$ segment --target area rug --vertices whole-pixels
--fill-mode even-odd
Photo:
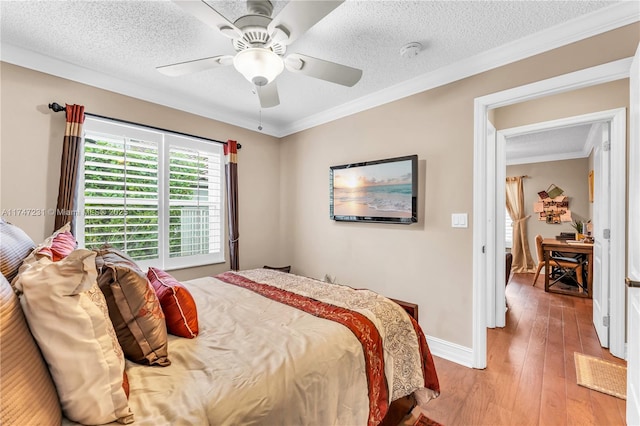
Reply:
[[[597,391],[617,397],[622,399],[626,399],[626,377],[627,369],[625,366],[617,364],[598,358],[582,354],[574,351],[574,357],[576,369],[577,384]]]
[[[427,417],[423,414],[420,414],[420,415],[414,424],[414,426],[443,426],[443,425]]]

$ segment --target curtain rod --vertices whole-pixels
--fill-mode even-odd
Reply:
[[[86,112],[84,114],[92,117],[110,120],[122,123],[131,125],[142,126],[163,132],[167,132],[175,134],[182,136],[199,138],[204,140],[223,144],[227,146],[227,142],[225,142],[213,139],[189,134],[185,133],[148,125],[104,116]],[[66,107],[62,106],[55,102],[48,104],[48,108],[56,112],[66,111]],[[237,145],[237,149],[241,149],[241,145],[239,142]]]

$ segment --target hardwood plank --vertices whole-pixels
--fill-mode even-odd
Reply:
[[[567,425],[566,404],[565,367],[562,306],[554,303],[550,308],[549,315],[548,337],[545,355],[545,361],[543,373],[543,381],[539,424],[546,425]]]
[[[614,357],[600,345],[592,323],[592,301],[588,299],[544,292],[544,285],[531,286],[533,274],[513,274],[506,291],[508,308],[506,326],[500,329],[489,329],[487,336],[488,351],[487,355],[488,367],[484,370],[470,369],[434,356],[443,394],[422,410],[427,416],[445,425],[624,425],[626,401],[577,385],[574,358],[574,352],[580,352],[625,365],[625,361]]]
[[[548,323],[548,314],[549,308],[548,303],[542,301],[538,305],[536,316],[532,324],[530,338],[520,379],[516,394],[511,420],[512,424],[534,425],[538,424],[538,419],[540,408],[542,384],[542,374],[544,363]]]

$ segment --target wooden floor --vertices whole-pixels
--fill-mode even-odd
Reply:
[[[514,274],[506,290],[508,307],[506,328],[488,329],[488,367],[484,370],[470,369],[434,356],[441,387],[441,396],[429,402],[425,412],[430,418],[447,426],[464,425],[625,425],[625,400],[577,386],[573,352],[580,352],[625,365],[625,361],[614,357],[605,349],[601,348],[592,323],[592,300],[544,292],[543,275],[539,279],[535,288],[530,284],[534,274]]]

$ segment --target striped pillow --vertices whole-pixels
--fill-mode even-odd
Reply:
[[[46,364],[34,339],[29,330],[18,299],[5,277],[0,274],[0,340],[2,344],[2,350],[0,374],[0,380],[3,390],[0,400],[0,424],[9,425],[49,425],[60,424],[62,415],[57,393]]]
[[[0,218],[0,271],[10,283],[17,274],[19,268],[23,261],[36,245],[32,239],[20,228]]]
[[[147,276],[158,297],[166,319],[167,331],[171,334],[182,337],[189,338],[197,337],[199,330],[197,312],[195,301],[189,291],[171,275],[160,269],[150,267],[148,271]]]

